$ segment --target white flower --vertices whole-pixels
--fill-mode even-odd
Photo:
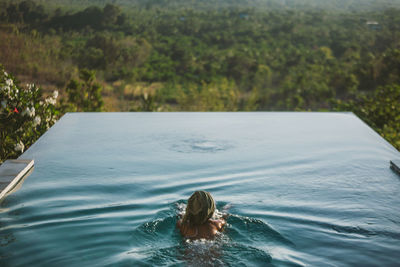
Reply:
[[[49,104],[55,105],[56,103],[56,99],[55,99],[51,97],[47,98],[46,97],[45,101],[48,105]]]
[[[53,98],[56,99],[57,98],[59,93],[58,94],[58,90],[55,90],[53,93]]]
[[[41,118],[38,116],[37,115],[34,119],[33,124],[34,127],[40,124],[41,122]]]
[[[4,108],[6,108],[7,104],[7,102],[8,101],[5,100],[1,101],[1,106]]]
[[[1,91],[3,91],[7,94],[5,95],[10,95],[11,91],[11,90],[10,86],[7,85],[3,87],[2,86]]]
[[[8,76],[8,73],[4,71],[4,75],[7,76]]]
[[[14,150],[17,152],[23,152],[24,150],[24,143],[23,145],[22,141],[21,141],[14,146]]]
[[[30,117],[36,116],[35,115],[35,108],[33,107],[31,108],[27,107],[21,114],[22,116],[27,115]]]
[[[13,80],[11,79],[7,79],[6,82],[7,87],[8,86],[12,86],[13,84]]]
[[[35,116],[35,108],[33,107],[31,107],[29,115],[31,117]]]

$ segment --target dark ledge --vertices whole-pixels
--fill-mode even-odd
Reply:
[[[7,160],[0,165],[0,201],[4,199],[6,195],[10,192],[19,184],[22,179],[34,165],[34,160],[12,159],[14,160]]]

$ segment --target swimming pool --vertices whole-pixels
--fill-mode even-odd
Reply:
[[[360,265],[393,266],[398,264],[400,252],[400,177],[389,168],[389,160],[400,157],[400,153],[351,113],[71,113],[66,115],[20,157],[35,160],[35,169],[19,190],[8,196],[0,205],[0,266],[201,266],[205,265],[226,266],[297,266],[308,265],[327,266]],[[213,242],[187,242],[181,238],[175,228],[176,214],[183,209],[187,198],[196,190],[206,190],[212,193],[217,203],[217,208],[230,214],[226,231]]]

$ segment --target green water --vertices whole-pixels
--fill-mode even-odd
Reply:
[[[0,266],[348,266],[397,266],[400,253],[400,177],[389,168],[389,160],[400,157],[400,153],[353,115],[344,113],[78,113],[66,115],[21,157],[35,159],[35,169],[19,190],[7,197],[0,205]],[[208,190],[214,196],[219,212],[229,214],[225,231],[214,240],[190,242],[181,238],[175,227],[178,213],[183,211],[187,198],[196,190]]]

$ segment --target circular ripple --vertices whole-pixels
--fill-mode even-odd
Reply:
[[[210,140],[206,139],[185,139],[178,143],[172,145],[171,149],[178,152],[187,153],[213,153],[223,151],[225,151],[231,148],[232,146],[227,143],[223,141]]]

